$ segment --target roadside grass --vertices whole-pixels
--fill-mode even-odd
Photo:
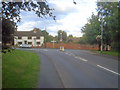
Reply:
[[[2,54],[2,87],[5,88],[36,88],[38,80],[38,77],[40,69],[40,58],[36,53],[24,51],[18,50],[14,50],[14,51],[10,53]]]
[[[96,50],[93,50],[91,51],[99,53],[104,54],[114,56],[120,56],[120,52],[116,51],[102,51],[103,52],[101,53],[101,51]]]

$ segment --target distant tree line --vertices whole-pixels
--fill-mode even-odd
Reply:
[[[79,43],[80,37],[73,37],[73,35],[72,34],[68,35],[67,36],[67,32],[63,30],[58,30],[57,35],[55,36],[50,35],[48,31],[46,30],[42,30],[38,28],[36,28],[36,30],[40,30],[42,34],[44,37],[44,43],[53,41],[53,40],[57,42],[55,43],[60,43],[60,39],[62,38],[62,43]],[[34,29],[33,28],[33,30],[34,30]]]

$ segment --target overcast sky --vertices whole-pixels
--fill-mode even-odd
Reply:
[[[77,3],[77,5],[73,4],[73,0],[47,0],[48,2],[48,6],[49,4],[50,8],[55,8],[54,12],[53,10],[53,15],[55,15],[57,20],[56,22],[51,18],[50,17],[46,19],[45,18],[41,18],[37,17],[37,15],[32,12],[28,12],[22,11],[20,15],[21,15],[21,19],[22,18],[20,23],[18,23],[18,31],[29,31],[36,27],[36,28],[40,28],[41,30],[45,29],[46,26],[47,33],[48,32],[52,35],[54,36],[57,35],[58,30],[62,30],[66,31],[68,35],[71,34],[74,36],[79,37],[83,36],[82,35],[81,31],[81,27],[82,27],[87,23],[87,19],[92,15],[92,11],[95,14],[97,14],[96,9],[97,5],[96,7],[96,0],[75,0]]]

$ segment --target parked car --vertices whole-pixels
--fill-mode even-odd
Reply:
[[[22,44],[18,47],[23,48],[31,48],[33,46],[31,45],[26,44]]]

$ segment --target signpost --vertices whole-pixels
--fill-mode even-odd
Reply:
[[[54,43],[57,41],[52,40],[54,41],[50,41],[53,43],[53,49],[54,47]]]

